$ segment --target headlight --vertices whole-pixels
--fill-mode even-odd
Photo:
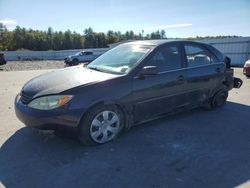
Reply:
[[[52,96],[47,96],[38,98],[31,101],[28,105],[30,107],[35,109],[44,110],[49,110],[57,108],[64,105],[70,101],[73,97],[72,95],[50,95]]]

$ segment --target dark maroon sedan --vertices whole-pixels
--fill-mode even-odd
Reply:
[[[87,67],[79,66],[67,68],[53,72],[34,78],[25,84],[21,91],[17,96],[15,100],[16,115],[22,122],[28,126],[40,129],[48,129],[57,130],[63,128],[71,128],[77,131],[81,142],[88,144],[99,144],[108,142],[118,136],[124,129],[128,129],[133,125],[165,115],[174,113],[196,107],[204,106],[210,109],[223,106],[226,101],[228,95],[228,91],[234,87],[240,87],[240,79],[233,79],[233,72],[229,65],[225,66],[224,57],[220,52],[211,46],[206,44],[188,41],[151,40],[153,41],[139,41],[123,44],[110,50],[90,63]]]

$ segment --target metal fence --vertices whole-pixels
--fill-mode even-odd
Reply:
[[[5,59],[8,61],[27,60],[62,60],[67,56],[75,54],[80,51],[93,51],[94,54],[99,56],[108,50],[110,49],[108,48],[100,48],[96,49],[77,49],[69,50],[51,51],[0,51],[0,53],[4,53]]]
[[[238,37],[240,38],[235,38],[217,39],[212,39],[200,40],[200,42],[202,42],[210,44],[216,48],[231,59],[232,65],[236,65],[241,66],[249,59],[250,59],[250,37]]]
[[[202,42],[210,44],[216,48],[227,56],[231,58],[232,65],[236,65],[240,66],[243,65],[246,60],[250,59],[250,37],[241,37],[237,38],[215,39],[198,40]],[[5,51],[3,52],[7,61],[20,60],[37,60],[41,59],[48,60],[63,60],[66,56],[74,54],[80,51],[84,51],[84,49],[74,49],[76,50],[72,50],[50,51]],[[110,49],[111,48],[100,48],[96,49],[86,49],[89,51],[93,51],[95,55],[100,55]]]

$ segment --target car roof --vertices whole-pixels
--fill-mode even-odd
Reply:
[[[165,39],[160,39],[158,40],[142,40],[136,41],[125,43],[126,44],[144,45],[157,46],[168,43],[175,43],[173,42],[179,43],[183,42],[194,43],[204,45],[206,44],[203,43],[190,40],[181,40]]]
[[[125,43],[126,44],[142,45],[145,46],[153,46],[155,48],[161,45],[163,45],[169,43],[186,43],[197,44],[207,48],[208,50],[213,52],[217,57],[219,59],[222,61],[223,61],[224,57],[224,55],[215,48],[212,46],[202,42],[198,42],[190,40],[186,40],[168,39],[160,39],[156,40],[144,40],[136,41]]]

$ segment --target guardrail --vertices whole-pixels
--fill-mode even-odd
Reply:
[[[62,60],[66,57],[70,55],[72,55],[80,51],[92,51],[94,54],[99,56],[100,55],[109,50],[109,48],[99,48],[97,49],[77,49],[69,50],[51,51],[0,51],[0,53],[4,53],[5,59],[8,61],[27,60]]]

